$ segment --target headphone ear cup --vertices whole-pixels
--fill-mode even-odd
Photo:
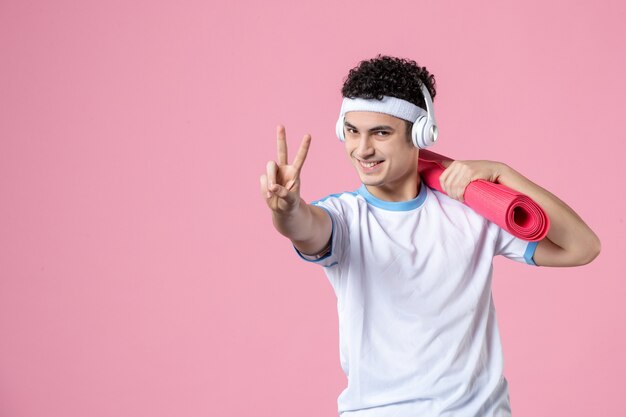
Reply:
[[[415,147],[417,147],[421,149],[427,147],[424,136],[424,131],[425,125],[427,121],[427,117],[421,115],[414,123],[412,129],[412,141]]]
[[[428,147],[432,145],[436,142],[438,134],[437,128],[432,119],[428,119],[424,127],[423,135],[425,147]]]
[[[344,129],[344,116],[342,115],[341,114],[337,121],[336,126],[336,134],[338,138],[341,142],[345,142]]]
[[[412,141],[415,146],[421,149],[423,149],[433,145],[437,138],[437,130],[430,119],[426,116],[420,116],[413,125],[412,132]]]

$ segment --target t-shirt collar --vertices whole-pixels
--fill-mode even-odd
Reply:
[[[421,206],[425,200],[427,195],[426,185],[422,181],[420,184],[420,190],[417,196],[413,199],[406,201],[394,202],[382,200],[372,195],[363,183],[357,191],[357,193],[364,197],[367,202],[372,205],[379,208],[392,211],[407,211],[415,209]]]

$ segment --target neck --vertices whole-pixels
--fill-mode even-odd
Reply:
[[[419,193],[421,184],[420,176],[419,176],[416,170],[411,176],[402,180],[400,184],[387,184],[380,186],[372,186],[366,185],[367,190],[375,197],[381,200],[393,202],[397,202],[408,201],[416,198]]]

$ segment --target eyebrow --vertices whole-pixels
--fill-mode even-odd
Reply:
[[[380,126],[376,126],[369,129],[369,132],[372,132],[382,130],[394,130],[394,128],[390,126],[386,125],[378,125]],[[349,128],[354,128],[352,129],[358,130],[358,128],[347,121],[344,121],[344,125]]]

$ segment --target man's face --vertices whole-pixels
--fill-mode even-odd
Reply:
[[[407,178],[416,177],[418,148],[414,147],[407,137],[406,121],[383,113],[360,111],[353,111],[345,114],[345,143],[345,148],[363,184],[374,187],[379,187],[387,191],[395,191],[401,189]]]

